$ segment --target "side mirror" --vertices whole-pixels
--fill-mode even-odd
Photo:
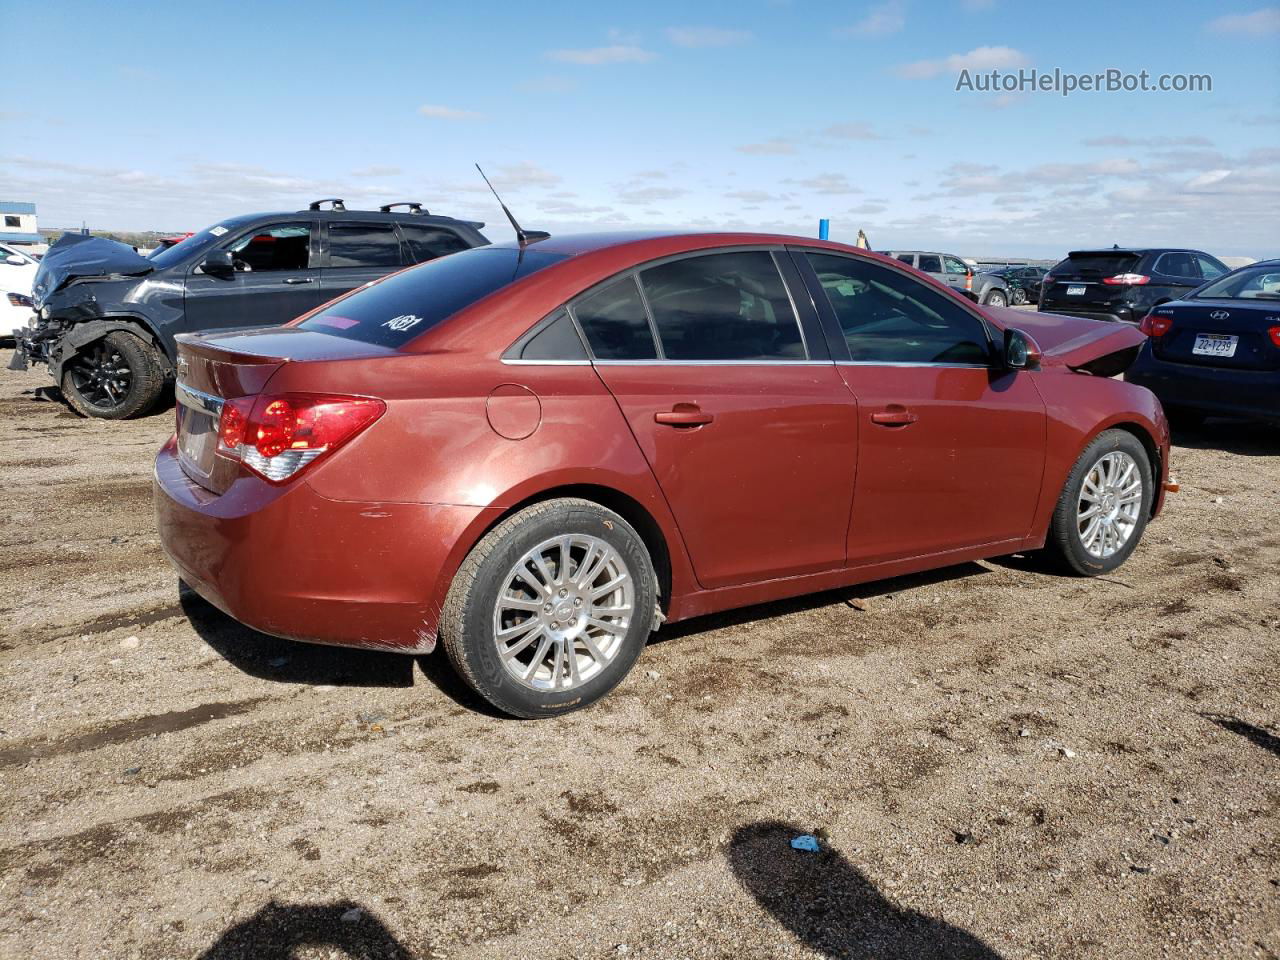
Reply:
[[[206,274],[217,276],[228,276],[234,274],[235,270],[233,258],[231,252],[226,250],[217,250],[210,253],[201,264],[202,271]]]
[[[1026,369],[1035,369],[1039,367],[1042,359],[1042,352],[1033,339],[1027,334],[1017,329],[1007,328],[1004,333],[1004,362],[1006,367],[1013,370]]]
[[[5,257],[5,263],[10,265],[19,266],[26,265],[27,261],[21,257],[16,255],[10,254]]]

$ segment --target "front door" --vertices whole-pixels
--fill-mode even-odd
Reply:
[[[813,270],[810,281],[829,322],[838,323],[849,355],[836,364],[858,402],[860,414],[858,472],[847,546],[850,565],[866,565],[1027,537],[1039,499],[1045,459],[1046,412],[1030,373],[1010,371],[996,364],[985,325],[970,311],[907,274],[867,260],[811,251],[803,255]]]
[[[772,252],[760,249],[710,253],[676,259],[619,278],[580,297],[570,308],[591,345],[598,373],[617,400],[673,512],[700,583],[710,589],[842,567],[857,451],[857,406],[828,356],[813,316],[808,337],[803,332]]]
[[[187,277],[185,295],[186,331],[284,324],[320,304],[320,271],[313,250],[313,225],[310,220],[277,223],[255,228],[232,239],[220,248],[232,253],[234,272],[228,275],[207,275],[197,265]]]

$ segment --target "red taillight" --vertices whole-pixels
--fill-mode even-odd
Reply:
[[[1268,329],[1268,334],[1275,347],[1280,348],[1280,326],[1274,326]]]
[[[1045,274],[1042,278],[1042,284],[1046,286],[1055,282],[1054,276],[1050,274]]]
[[[1150,337],[1160,337],[1166,334],[1171,329],[1173,322],[1173,317],[1158,315],[1150,311],[1142,320],[1139,327],[1140,331]]]
[[[1128,273],[1114,275],[1114,276],[1103,278],[1102,282],[1107,285],[1144,285],[1149,283],[1151,277],[1144,275]]]
[[[385,410],[383,401],[371,398],[302,394],[286,394],[275,396],[243,397],[224,402],[219,422],[219,453],[240,461],[248,468],[268,480],[277,483],[292,477],[306,466],[345,443],[380,417]]]

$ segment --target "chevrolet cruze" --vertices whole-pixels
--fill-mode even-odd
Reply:
[[[179,337],[177,432],[156,457],[155,501],[163,544],[183,580],[210,602],[260,632],[294,639],[415,654],[443,645],[461,676],[498,709],[523,718],[553,715],[590,704],[620,683],[662,622],[982,558],[1044,548],[1077,575],[1107,573],[1131,555],[1168,489],[1168,424],[1150,391],[1115,378],[1132,360],[1144,337],[1134,326],[978,307],[900,262],[839,244],[786,236],[742,234],[570,236],[463,251],[398,273],[321,307],[284,328]]]

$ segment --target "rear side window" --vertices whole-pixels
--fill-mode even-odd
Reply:
[[[910,266],[915,266],[915,254],[900,254],[895,257],[900,261],[903,262]]]
[[[1186,252],[1167,252],[1158,257],[1153,268],[1153,272],[1165,276],[1198,281],[1202,279],[1198,262],[1194,255]]]
[[[1128,273],[1136,273],[1139,256],[1133,253],[1117,253],[1105,252],[1091,253],[1086,252],[1072,254],[1054,267],[1051,271],[1055,278],[1066,277],[1085,279],[1098,279]]]
[[[698,361],[751,360],[805,360],[806,354],[796,315],[772,254],[767,251],[738,251],[690,257],[665,263],[640,272],[640,280],[667,360]]]
[[[834,255],[808,253],[808,257],[840,325],[853,361],[868,363],[940,363],[986,365],[990,356],[986,331],[979,320],[941,294],[917,280],[877,264]]]
[[[385,346],[400,347],[455,313],[524,277],[564,259],[562,255],[500,247],[481,247],[441,258],[389,277],[337,302],[298,325],[302,328]]]
[[[400,228],[408,246],[412,261],[418,263],[470,248],[470,244],[466,243],[455,231],[445,228],[428,225],[410,224],[401,223]]]
[[[939,257],[935,255],[921,255],[919,258],[919,269],[924,272],[931,273],[938,273],[942,272],[941,262]]]
[[[333,267],[394,267],[402,265],[400,245],[393,223],[329,223],[329,253],[328,266]]]
[[[571,308],[587,339],[596,358],[603,360],[642,360],[655,359],[657,354],[647,314],[634,277],[629,275],[593,292],[577,301]]]

